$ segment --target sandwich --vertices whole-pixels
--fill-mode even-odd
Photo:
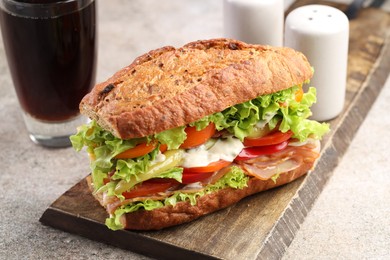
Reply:
[[[313,73],[313,69],[303,54],[290,48],[255,45],[229,39],[212,39],[188,43],[181,48],[165,47],[151,51],[137,58],[128,66],[119,71],[106,81],[96,85],[80,102],[80,112],[91,119],[89,123],[79,127],[77,133],[70,138],[77,152],[85,148],[89,155],[91,172],[88,181],[92,194],[107,211],[106,225],[111,229],[156,230],[192,221],[205,215],[227,207],[250,195],[291,182],[303,175],[313,168],[320,153],[320,138],[329,131],[329,125],[310,120],[310,107],[316,100],[316,89],[309,86],[304,94],[303,84],[308,83]]]

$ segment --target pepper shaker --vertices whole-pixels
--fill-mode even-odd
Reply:
[[[283,0],[224,0],[223,4],[224,16],[224,37],[240,40],[248,43],[278,46],[283,46],[283,40],[284,8],[284,4]]]
[[[310,84],[317,89],[317,101],[311,108],[313,114],[312,118],[319,121],[325,121],[333,118],[340,114],[344,107],[347,75],[348,46],[349,36],[349,23],[348,19],[344,13],[337,9],[329,6],[321,5],[307,5],[294,10],[287,16],[285,24],[285,46],[290,47],[302,52],[308,59],[314,70],[314,74]]]

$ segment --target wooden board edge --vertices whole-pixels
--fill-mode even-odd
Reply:
[[[219,259],[212,256],[203,254],[199,252],[193,251],[147,237],[137,232],[130,232],[126,230],[120,230],[116,231],[108,230],[106,226],[93,220],[84,218],[80,216],[75,216],[59,209],[51,206],[46,209],[39,220],[42,224],[95,241],[127,250],[150,257],[154,257],[160,259],[181,259],[192,260],[203,259],[208,260]],[[141,241],[138,243],[128,243],[129,236],[132,237],[132,241]],[[68,224],[72,222],[72,226]],[[91,230],[95,230],[92,234]]]
[[[382,89],[390,72],[390,59],[385,57],[390,57],[390,32],[386,38],[379,58],[373,67],[371,72],[362,86],[359,92],[355,97],[343,115],[343,120],[340,120],[340,124],[327,143],[317,164],[315,170],[308,174],[305,178],[297,192],[281,216],[269,233],[257,257],[260,259],[278,259],[282,257],[293,240],[301,225],[336,168],[352,141],[354,137]],[[344,142],[331,142],[335,137]]]

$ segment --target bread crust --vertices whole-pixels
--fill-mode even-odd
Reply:
[[[234,105],[250,100],[262,95],[279,91],[304,82],[312,77],[312,70],[309,63],[303,54],[288,48],[253,45],[230,39],[214,39],[194,42],[179,48],[167,46],[142,55],[131,64],[118,72],[106,81],[95,86],[91,92],[84,97],[80,104],[81,113],[97,121],[100,126],[109,131],[119,138],[124,139],[143,137],[190,123]]]

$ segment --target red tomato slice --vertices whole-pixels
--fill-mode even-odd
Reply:
[[[258,157],[258,156],[271,154],[282,150],[286,148],[289,142],[285,141],[278,144],[265,146],[248,147],[243,149],[240,153],[234,160],[239,161],[246,160]]]
[[[167,151],[167,145],[165,144],[160,144],[159,151],[160,149],[161,153],[165,153],[163,152]]]
[[[156,193],[163,192],[170,188],[179,184],[180,183],[173,179],[157,178],[155,179],[151,179],[141,183],[137,185],[130,191],[123,192],[122,195],[127,199],[156,194]]]
[[[265,136],[258,138],[248,138],[248,137],[244,139],[244,146],[250,147],[251,146],[266,146],[273,145],[281,143],[290,139],[293,134],[293,132],[289,130],[285,133],[279,131],[273,132]]]
[[[207,127],[199,131],[196,130],[196,127],[186,127],[185,130],[187,137],[184,142],[179,148],[186,149],[198,146],[204,143],[208,140],[214,135],[216,131],[214,123],[210,123]]]
[[[184,167],[182,178],[182,182],[183,184],[187,184],[196,182],[201,181],[210,177],[217,171],[231,164],[231,162],[223,160],[218,160],[220,161],[213,162],[206,166],[197,167],[185,168]]]
[[[115,158],[120,159],[136,158],[137,157],[142,156],[153,151],[156,147],[156,143],[152,143],[152,142],[148,144],[146,143],[142,143],[121,153],[115,156]]]
[[[145,143],[142,143],[119,154],[114,157],[117,159],[129,159],[139,157],[149,153],[153,151],[157,146],[157,142],[150,142],[149,144]],[[160,146],[160,150],[162,153],[166,151],[167,149],[167,145],[165,144],[161,144]]]
[[[198,182],[206,179],[210,177],[215,173],[213,172],[199,172],[197,173],[183,173],[182,179],[182,183],[184,184],[188,184]]]
[[[223,160],[218,160],[220,161],[213,162],[209,164],[206,166],[196,167],[186,168],[185,167],[183,172],[184,174],[189,173],[199,173],[210,172],[214,172],[219,170],[231,164],[231,162]]]

